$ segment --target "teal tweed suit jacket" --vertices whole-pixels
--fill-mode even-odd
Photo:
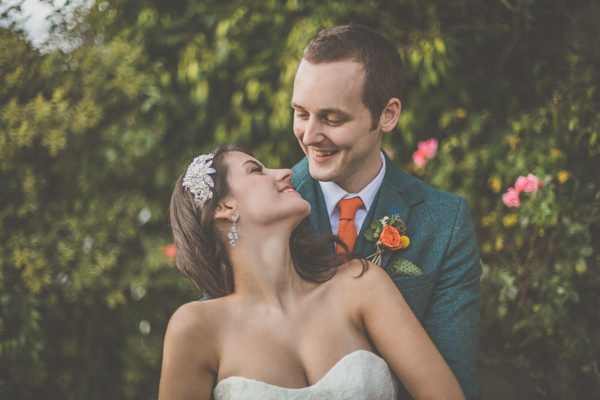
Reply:
[[[458,195],[434,189],[418,179],[405,173],[386,156],[386,172],[383,183],[368,213],[353,250],[366,256],[375,253],[375,243],[367,241],[364,234],[373,221],[393,214],[392,207],[406,224],[406,234],[410,239],[410,245],[405,249],[384,253],[381,266],[387,270],[399,256],[410,261],[422,269],[423,275],[393,278],[395,284],[455,374],[467,399],[479,399],[481,390],[475,378],[480,314],[479,300],[481,268],[475,232],[466,200]],[[319,185],[309,174],[308,163],[306,158],[293,168],[292,185],[313,206],[310,215],[311,231],[314,236],[332,233],[324,198]],[[401,398],[411,398],[406,390]]]

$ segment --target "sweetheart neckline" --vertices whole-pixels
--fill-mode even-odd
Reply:
[[[375,357],[375,359],[387,364],[384,359],[371,351],[362,349],[358,349],[344,356],[334,364],[331,368],[323,377],[313,384],[311,385],[300,388],[291,388],[280,386],[251,378],[240,376],[233,375],[223,379],[217,383],[214,389],[216,391],[219,386],[224,382],[234,380],[241,380],[257,382],[259,384],[284,390],[296,391],[300,390],[304,390],[313,388],[318,385],[326,379],[332,372],[337,367],[345,360],[351,356],[358,354],[366,353]]]

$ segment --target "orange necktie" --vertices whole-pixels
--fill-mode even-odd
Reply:
[[[340,220],[337,234],[348,246],[350,251],[352,251],[357,238],[357,232],[354,220],[356,212],[359,208],[363,207],[363,203],[359,196],[348,199],[343,199],[338,202],[337,206],[340,210]],[[337,247],[336,251],[339,253],[344,252],[343,248],[340,246],[335,246]]]

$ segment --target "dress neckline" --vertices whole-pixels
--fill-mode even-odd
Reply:
[[[347,362],[351,357],[362,356],[371,357],[387,366],[387,364],[383,358],[368,350],[358,349],[342,357],[323,377],[313,384],[302,388],[289,388],[272,384],[251,378],[240,376],[232,376],[225,378],[218,382],[214,389],[216,391],[218,387],[226,382],[230,383],[238,380],[254,382],[258,384],[287,391],[295,391],[308,390],[313,388],[325,381],[332,373],[336,369],[342,364]]]

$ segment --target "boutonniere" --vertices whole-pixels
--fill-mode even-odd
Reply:
[[[390,217],[386,216],[373,222],[370,227],[365,233],[366,240],[376,243],[376,252],[366,258],[378,265],[381,265],[382,256],[385,251],[394,251],[406,248],[410,243],[410,239],[404,235],[406,231],[406,225],[392,207],[394,214]],[[392,278],[400,276],[410,276],[419,275],[423,273],[421,269],[410,261],[400,258],[398,258],[388,272]]]

